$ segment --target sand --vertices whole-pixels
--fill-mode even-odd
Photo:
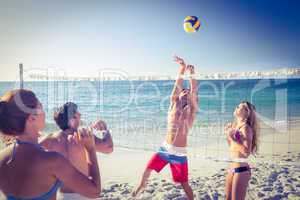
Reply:
[[[250,200],[265,199],[300,199],[300,121],[296,121],[288,126],[288,129],[276,125],[272,127],[264,125],[262,126],[260,152],[259,156],[251,159],[252,175],[249,185],[246,198]],[[171,177],[169,167],[167,167],[159,174],[153,173],[144,190],[137,197],[133,198],[131,192],[138,183],[147,162],[154,151],[133,150],[116,147],[114,151],[111,155],[98,154],[103,190],[101,200],[124,200],[128,199],[147,200],[182,200],[187,198],[179,184],[174,184]],[[225,199],[225,181],[226,173],[229,163],[221,159],[226,158],[228,149],[225,138],[221,138],[217,144],[211,144],[191,150],[189,160],[189,182],[194,192],[195,199]],[[0,195],[0,200],[4,197]]]
[[[269,127],[271,126],[262,125],[260,150],[260,154],[255,158],[251,159],[252,174],[247,193],[246,199],[300,199],[300,126],[298,121],[286,129],[278,126]],[[155,152],[117,148],[114,153],[110,155],[99,155],[99,159],[102,177],[103,186],[102,199],[111,200],[123,199],[154,200],[180,200],[187,199],[180,185],[173,183],[168,166],[159,174],[154,171],[143,192],[134,198],[130,195],[136,185],[137,185],[146,164],[150,157]],[[222,144],[212,144],[205,148],[205,154],[201,155],[193,154],[189,159],[189,182],[194,192],[195,199],[225,199],[225,179],[229,162],[222,161],[223,156],[227,155],[226,151],[227,148],[225,138]],[[224,150],[216,154],[216,147],[219,151]],[[212,155],[211,159],[207,159],[208,155]],[[218,163],[216,158],[221,158]]]
[[[290,152],[291,153],[279,154],[268,157],[260,156],[258,161],[252,170],[252,178],[251,178],[247,194],[247,199],[300,199],[300,153]],[[158,176],[157,174],[152,176],[144,191],[136,198],[131,197],[131,193],[134,187],[136,181],[130,182],[105,182],[102,197],[101,199],[138,199],[142,200],[151,199],[186,199],[185,195],[180,185],[173,183],[170,177]],[[192,170],[190,173],[190,178],[189,182],[194,191],[195,199],[225,199],[225,184],[226,168],[221,168],[212,175],[202,176]]]

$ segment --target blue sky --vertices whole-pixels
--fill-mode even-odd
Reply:
[[[176,66],[172,61],[172,54],[177,54],[187,59],[189,63],[196,65],[199,72],[235,71],[266,70],[281,67],[300,66],[300,13],[300,2],[296,0],[280,1],[264,1],[254,0],[248,1],[200,0],[196,1],[162,0],[155,0],[151,1],[137,0],[84,1],[38,0],[32,1],[0,0],[0,81],[15,80],[18,72],[18,63],[22,62],[26,68],[41,68],[54,67],[64,69],[70,75],[81,76],[95,76],[100,68],[122,69],[133,75],[176,75]],[[197,15],[203,24],[198,33],[192,35],[185,33],[182,27],[182,22],[186,15]]]

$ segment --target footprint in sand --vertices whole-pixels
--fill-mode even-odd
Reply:
[[[170,200],[175,198],[181,195],[177,193],[170,193],[162,195],[164,196],[164,199],[170,199]]]
[[[275,172],[273,172],[269,175],[268,180],[269,184],[271,181],[271,183],[275,182],[279,174]]]
[[[262,188],[262,191],[270,191],[274,190],[270,187],[266,187]]]
[[[148,186],[145,190],[145,192],[152,194],[155,190],[155,188],[151,186]]]

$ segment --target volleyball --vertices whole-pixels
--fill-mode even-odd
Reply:
[[[199,20],[196,16],[188,16],[186,17],[185,17],[183,25],[185,32],[190,33],[194,33],[198,31],[201,25],[201,24]]]

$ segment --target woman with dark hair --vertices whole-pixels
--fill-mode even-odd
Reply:
[[[8,200],[21,200],[25,199],[38,200],[55,200],[57,191],[62,184],[66,185],[74,191],[87,197],[94,198],[99,197],[101,189],[100,176],[95,150],[95,143],[94,138],[89,130],[85,129],[81,129],[75,134],[73,139],[84,146],[89,162],[89,177],[84,175],[74,168],[68,160],[58,153],[45,151],[42,147],[38,145],[38,138],[45,125],[45,114],[41,104],[33,92],[29,90],[20,89],[7,92],[0,100],[0,130],[4,137],[2,138],[9,138],[12,143],[0,151],[0,189]]]

